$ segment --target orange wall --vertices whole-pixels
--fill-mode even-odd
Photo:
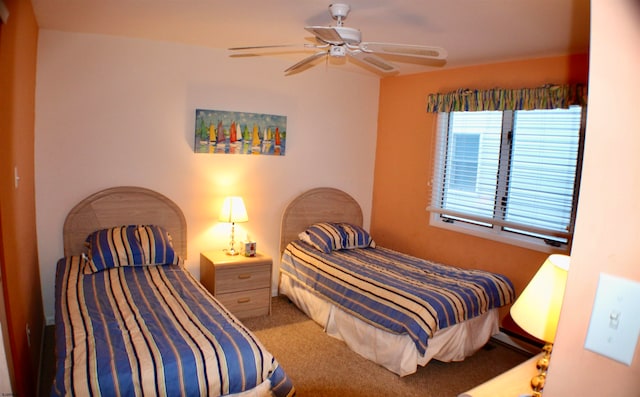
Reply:
[[[5,304],[10,343],[6,348],[12,376],[13,391],[16,396],[36,396],[37,380],[44,322],[36,240],[34,176],[34,126],[36,61],[38,29],[30,2],[23,0],[3,0],[10,13],[8,21],[0,27],[0,137],[0,198],[2,249],[0,258],[3,284],[3,296]],[[20,178],[19,188],[14,187],[14,169],[17,165]],[[31,331],[29,347],[26,331],[27,324]]]
[[[588,55],[579,55],[476,66],[404,76],[385,78],[381,82],[378,128],[371,225],[370,229],[377,243],[384,246],[425,258],[463,267],[485,269],[505,274],[514,282],[517,294],[521,291],[542,263],[548,254],[429,226],[429,213],[425,210],[430,200],[430,189],[428,185],[432,174],[432,154],[434,150],[436,131],[436,114],[426,112],[427,95],[431,93],[447,92],[461,88],[477,89],[534,87],[549,83],[588,83]]]

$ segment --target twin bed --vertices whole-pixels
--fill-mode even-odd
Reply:
[[[286,374],[275,359],[260,343],[255,336],[222,306],[184,267],[181,259],[186,257],[186,221],[180,208],[163,195],[150,190],[133,187],[120,187],[101,191],[83,200],[70,211],[64,225],[64,258],[58,261],[56,275],[56,371],[51,395],[157,396],[210,396],[229,395],[246,397],[291,396],[296,392]]]
[[[280,293],[285,295],[310,317],[323,327],[328,334],[344,341],[352,350],[402,376],[414,373],[419,365],[423,366],[432,359],[448,362],[462,360],[475,352],[499,331],[498,308],[511,303],[516,298],[511,282],[503,276],[487,272],[461,269],[431,262],[380,247],[376,247],[374,239],[362,227],[362,212],[358,203],[347,193],[333,188],[316,188],[308,191],[295,198],[286,208],[282,217],[280,248],[282,255],[280,270]]]
[[[158,395],[264,397],[295,396],[295,389],[281,366],[248,329],[224,308],[182,265],[186,254],[186,223],[181,209],[167,197],[151,190],[134,187],[120,187],[103,190],[83,200],[70,211],[64,223],[64,256],[56,266],[56,372],[51,395],[103,395],[150,396]],[[376,246],[374,240],[362,226],[362,212],[357,202],[345,192],[331,188],[315,188],[300,195],[289,204],[283,213],[281,235],[280,291],[331,335],[344,341],[351,349],[403,377],[433,359],[456,362],[476,352],[498,329],[498,307],[511,303],[515,295],[510,281],[501,275],[440,265]]]

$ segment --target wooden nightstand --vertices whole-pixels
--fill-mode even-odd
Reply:
[[[271,284],[272,258],[257,252],[255,257],[246,257],[242,255],[231,256],[222,251],[202,252],[200,258],[200,281],[222,304],[238,318],[245,318],[270,314],[271,308]]]

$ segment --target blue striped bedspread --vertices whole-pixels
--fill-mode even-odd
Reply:
[[[283,253],[280,271],[290,277],[296,283],[353,315],[375,326],[395,334],[405,334],[410,335],[421,355],[425,352],[429,339],[436,331],[475,317],[495,308],[512,303],[515,298],[514,288],[510,280],[503,275],[477,270],[471,270],[435,263],[381,247],[340,250],[335,250],[328,254],[321,252],[303,241],[297,240],[290,243]]]
[[[74,256],[61,259],[57,264],[56,279],[56,373],[51,395],[102,396],[217,396],[249,390],[269,379],[274,396],[293,396],[295,390],[283,369],[269,352],[265,350],[254,335],[232,316],[180,265],[120,267],[89,274],[83,274],[84,257]]]

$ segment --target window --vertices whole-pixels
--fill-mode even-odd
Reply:
[[[578,105],[565,109],[539,110],[449,112],[439,113],[438,123],[439,137],[434,174],[431,224],[481,236],[538,249],[567,248],[570,244],[574,225],[584,134],[583,109]]]
[[[451,173],[451,187],[457,190],[474,191],[476,186],[479,149],[479,144],[480,134],[476,133],[469,133],[465,134],[455,134],[452,138],[452,145],[453,149]]]

